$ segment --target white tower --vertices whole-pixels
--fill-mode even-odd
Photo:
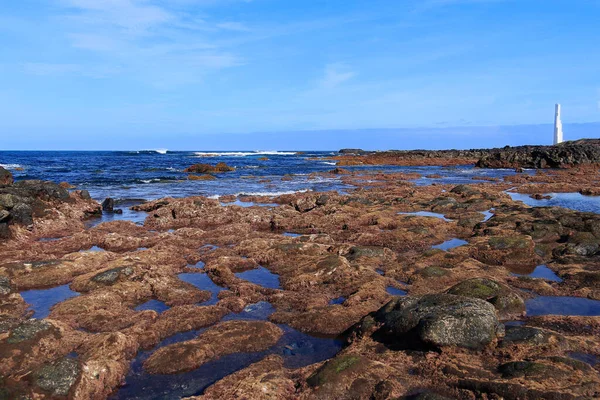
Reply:
[[[558,144],[563,142],[563,134],[561,118],[561,105],[556,103],[555,110],[554,135],[554,145]]]

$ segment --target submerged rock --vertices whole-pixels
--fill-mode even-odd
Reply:
[[[225,355],[234,353],[263,351],[277,343],[283,332],[280,328],[270,322],[254,321],[227,321],[210,328],[196,339],[163,347],[152,354],[144,364],[144,368],[149,372],[155,374],[174,374],[192,370],[207,362],[217,359]]]
[[[235,171],[235,168],[230,166],[223,162],[220,162],[214,166],[207,164],[195,164],[185,169],[184,172],[189,173],[208,174],[213,173],[228,172]]]

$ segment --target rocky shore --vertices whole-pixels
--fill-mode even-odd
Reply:
[[[436,165],[450,166],[475,164],[478,168],[533,168],[537,169],[554,168],[569,168],[581,166],[593,166],[597,168],[600,164],[600,139],[583,139],[575,141],[566,142],[553,146],[524,146],[489,149],[459,150],[422,150],[400,151],[369,152],[358,149],[344,149],[340,151],[340,155],[330,158],[337,161],[339,166],[366,165],[431,166]]]
[[[546,193],[546,189],[567,184],[581,189],[595,185],[599,173],[552,172],[533,175],[518,174],[501,182],[475,181],[471,184],[415,186],[409,174],[365,174],[332,172],[356,188],[347,194],[306,192],[272,197],[251,196],[167,198],[144,203],[129,210],[145,217],[143,224],[126,221],[92,223],[102,208],[84,191],[70,191],[50,182],[16,181],[0,170],[0,228],[4,230],[0,245],[0,398],[102,399],[127,397],[122,390],[137,390],[137,398],[254,399],[592,399],[600,394],[600,215],[555,207],[530,207],[511,199],[505,191]],[[215,374],[215,379],[204,383],[194,370]],[[341,155],[350,159],[380,159],[380,155]],[[462,158],[471,160],[475,153],[465,152]],[[325,345],[334,350],[323,358]],[[220,360],[237,367],[227,370]]]

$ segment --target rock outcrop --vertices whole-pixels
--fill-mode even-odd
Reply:
[[[589,139],[570,142],[564,142],[558,145],[550,146],[530,146],[508,147],[500,149],[491,149],[477,162],[476,166],[482,168],[533,168],[537,169],[552,168],[569,168],[577,166],[600,164],[600,140],[596,139]]]
[[[226,163],[220,162],[214,166],[207,164],[195,164],[185,169],[184,172],[189,173],[207,174],[228,172],[235,171],[235,168],[228,165]]]

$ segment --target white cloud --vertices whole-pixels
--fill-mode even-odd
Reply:
[[[227,30],[229,35],[242,35],[249,30],[242,22],[212,22],[205,20],[197,8],[211,3],[204,0],[193,0],[161,2],[154,0],[60,0],[63,7],[59,20],[72,47],[78,51],[88,51],[94,58],[93,64],[77,66],[72,72],[88,75],[102,75],[92,71],[96,69],[119,71],[137,80],[166,89],[187,84],[201,82],[206,74],[223,69],[243,65],[243,58],[218,46],[218,33]],[[45,69],[39,66],[28,69],[31,74]],[[53,68],[46,67],[48,73]]]
[[[348,65],[337,63],[335,64],[328,64],[325,68],[324,76],[320,83],[320,86],[326,89],[332,89],[351,79],[356,76],[356,72],[350,69]]]

